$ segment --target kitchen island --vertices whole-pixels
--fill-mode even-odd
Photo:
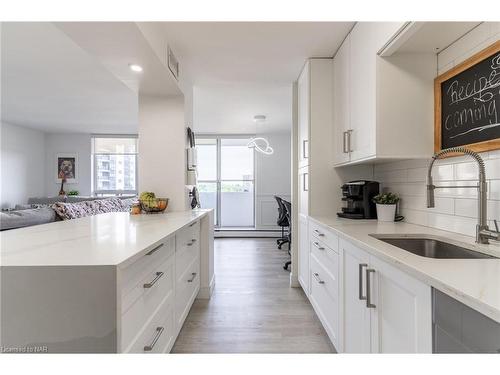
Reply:
[[[189,211],[133,216],[127,213],[109,213],[8,231],[0,233],[1,253],[1,344],[3,352],[23,352],[36,350],[47,352],[169,352],[195,298],[209,298],[215,282],[213,263],[213,210],[194,210]]]

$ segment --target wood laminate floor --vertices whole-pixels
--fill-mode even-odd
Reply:
[[[240,239],[225,238],[215,240],[215,262],[216,284],[213,296],[210,300],[196,300],[172,349],[172,353],[332,353],[334,349],[302,289],[289,287],[289,272],[284,270],[282,266],[289,257],[286,251],[277,249],[275,239]]]

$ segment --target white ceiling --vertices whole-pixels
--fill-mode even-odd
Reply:
[[[179,91],[164,75],[164,66],[134,23],[4,23],[2,29],[2,120],[12,123],[54,132],[128,133],[137,131],[137,90],[151,94]],[[260,133],[289,131],[291,126],[291,86],[308,57],[331,57],[353,25],[348,22],[309,22],[305,23],[283,22],[228,23],[210,22],[163,22],[159,26],[181,63],[181,74],[194,84],[194,126],[196,131],[208,133]],[[136,76],[127,69],[128,62],[139,62],[146,68],[142,76]],[[257,114],[267,115],[266,124],[256,127],[252,117]]]
[[[2,93],[2,121],[51,132],[132,133],[137,131],[137,95],[96,60],[78,46],[59,29],[50,23],[2,23],[1,85]]]
[[[291,127],[291,85],[296,79],[306,59],[310,57],[332,57],[353,24],[348,22],[224,22],[165,22],[164,28],[173,50],[182,60],[181,73],[188,74],[194,85],[194,131],[206,133],[236,133],[275,132],[289,131]],[[252,119],[255,114],[263,114],[267,116],[267,122],[256,129]]]
[[[229,134],[233,133],[246,134],[280,133],[290,131],[291,121],[292,88],[291,84],[285,85],[257,85],[219,84],[221,85],[199,86],[194,87],[194,117],[195,131],[199,133],[216,133]],[[254,115],[263,114],[267,117],[263,124],[256,124],[253,120]]]

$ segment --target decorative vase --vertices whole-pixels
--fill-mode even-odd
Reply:
[[[376,206],[377,212],[377,217],[378,221],[385,222],[391,222],[395,221],[396,208],[396,204],[378,204],[377,202]]]

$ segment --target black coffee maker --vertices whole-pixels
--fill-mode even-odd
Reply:
[[[342,199],[345,203],[345,207],[342,207],[342,212],[337,213],[338,216],[343,218],[358,219],[373,219],[377,218],[376,211],[376,206],[372,198],[379,193],[379,183],[375,181],[359,180],[357,181],[352,181],[342,185]]]

